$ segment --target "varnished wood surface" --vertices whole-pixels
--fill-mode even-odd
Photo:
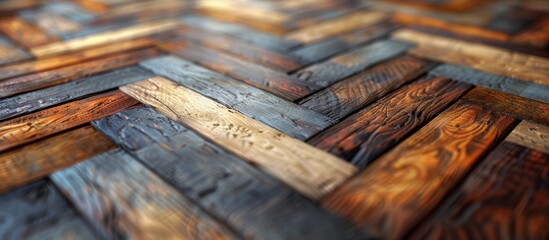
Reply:
[[[549,5],[537,0],[361,0],[58,0],[54,1],[0,0],[0,239],[328,239],[548,239],[547,176],[549,145]]]

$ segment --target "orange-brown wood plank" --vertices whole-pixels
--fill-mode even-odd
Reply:
[[[23,185],[37,180],[57,171],[70,166],[76,163],[107,151],[114,148],[115,144],[94,129],[90,125],[65,132],[18,148],[12,149],[0,154],[0,193]]]
[[[119,91],[113,91],[85,99],[76,101],[40,111],[6,121],[0,123],[0,151],[2,151],[66,130],[115,113],[125,108],[138,104],[136,100]]]
[[[347,217],[377,238],[392,239],[400,239],[405,235],[437,205],[453,188],[481,157],[485,154],[510,131],[516,120],[481,107],[467,103],[458,102],[402,143],[376,161],[363,172],[351,180],[342,185],[333,193],[327,196],[323,202],[324,206],[343,216]]]
[[[28,48],[30,48],[48,44],[56,41],[56,38],[48,35],[39,29],[20,18],[16,17],[0,17],[0,32],[2,32],[18,43]]]

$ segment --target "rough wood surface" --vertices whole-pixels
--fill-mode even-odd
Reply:
[[[86,126],[50,137],[31,144],[16,148],[10,150],[0,154],[0,192],[4,192],[47,176],[52,173],[72,165],[76,163],[107,151],[116,147],[113,143],[89,126]]]
[[[541,125],[525,121],[522,121],[509,135],[505,140],[519,145],[549,154],[549,126]]]
[[[76,101],[40,111],[0,123],[0,152],[5,150],[11,148],[63,131],[112,114],[138,103],[138,102],[125,94],[118,91],[114,91],[85,99]]]
[[[549,211],[547,207],[549,203],[547,196],[549,189],[549,155],[504,141],[472,172],[466,180],[419,229],[413,236],[417,239],[541,239],[548,237]]]
[[[110,238],[123,239],[133,239],[137,238],[152,239],[160,237],[164,239],[238,239],[233,233],[187,199],[127,154],[119,150],[114,150],[98,156],[52,175],[53,181],[88,220],[90,220]]]
[[[260,123],[235,111],[215,102],[184,87],[163,78],[158,77],[124,86],[121,90],[145,103],[153,106],[171,118],[180,122],[246,160],[256,165],[265,171],[277,177],[303,194],[313,199],[317,199],[337,186],[357,170],[342,160],[325,153],[266,125]]]
[[[398,239],[402,237],[430,211],[437,205],[442,199],[474,165],[476,161],[480,158],[508,133],[513,125],[514,119],[471,104],[463,103],[458,103],[440,115],[401,144],[384,155],[356,177],[340,186],[335,193],[328,196],[323,202],[324,206],[343,216],[350,218],[356,224],[377,237],[388,239]]]

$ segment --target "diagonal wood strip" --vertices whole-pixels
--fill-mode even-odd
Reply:
[[[535,149],[542,152],[549,154],[549,126],[546,126],[526,121],[522,121],[509,135],[505,140],[528,148]]]

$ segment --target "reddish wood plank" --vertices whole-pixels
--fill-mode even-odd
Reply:
[[[51,43],[58,40],[52,36],[46,34],[22,19],[18,17],[2,17],[0,20],[0,31],[4,33],[12,39],[22,45],[28,48],[39,46]]]

